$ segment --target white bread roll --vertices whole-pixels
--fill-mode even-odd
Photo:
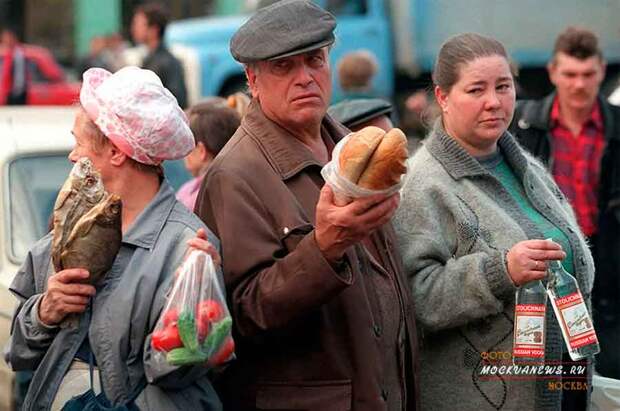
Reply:
[[[357,183],[368,163],[373,153],[381,141],[385,133],[381,128],[370,126],[362,129],[357,132],[353,133],[347,142],[342,148],[339,155],[339,165],[340,175],[353,183]]]
[[[393,128],[385,135],[371,157],[365,169],[357,182],[358,186],[368,189],[375,190],[383,190],[398,184],[402,175],[406,172],[406,161],[408,156],[407,139],[403,132],[397,128]]]

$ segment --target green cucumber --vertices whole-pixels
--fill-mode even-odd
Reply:
[[[232,318],[229,316],[216,323],[214,323],[209,334],[205,340],[203,344],[203,351],[211,355],[215,353],[223,343],[225,339],[228,335],[232,327]]]
[[[179,348],[171,350],[167,353],[166,358],[167,362],[171,365],[176,366],[182,366],[187,365],[204,363],[208,359],[207,355],[200,351],[192,351],[186,348]]]
[[[199,344],[195,321],[193,312],[188,310],[181,313],[177,321],[177,326],[179,331],[179,335],[184,345],[184,347],[192,351],[199,351]]]

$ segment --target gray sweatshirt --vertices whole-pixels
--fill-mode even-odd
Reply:
[[[29,252],[25,262],[16,275],[10,289],[19,301],[13,321],[6,360],[14,370],[35,370],[34,375],[24,402],[24,410],[48,410],[63,378],[82,342],[88,333],[91,348],[96,358],[104,391],[108,399],[115,405],[124,403],[146,378],[148,383],[135,402],[140,409],[156,411],[199,409],[220,410],[221,404],[206,375],[207,369],[202,366],[171,367],[151,354],[150,334],[161,312],[174,272],[181,262],[187,247],[186,241],[194,236],[198,228],[205,227],[201,221],[176,200],[170,186],[164,180],[158,193],[123,236],[121,248],[112,267],[99,287],[89,309],[81,316],[78,328],[48,327],[39,320],[36,307],[47,285],[47,278],[53,271],[50,260],[51,233],[39,241]],[[218,239],[207,229],[210,242],[219,248]]]

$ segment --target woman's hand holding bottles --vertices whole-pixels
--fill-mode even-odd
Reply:
[[[567,256],[559,244],[548,240],[525,240],[515,244],[506,255],[507,270],[513,282],[516,286],[520,286],[528,282],[545,278],[547,270],[547,260],[562,260]]]

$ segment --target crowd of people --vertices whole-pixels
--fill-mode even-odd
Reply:
[[[105,282],[99,288],[81,283],[89,273],[80,268],[54,272],[50,263],[51,233],[34,245],[10,287],[18,301],[5,358],[13,369],[34,372],[23,406],[27,410],[74,409],[87,392],[112,409],[177,410],[587,410],[593,373],[620,380],[620,283],[618,272],[620,181],[620,109],[606,102],[599,93],[606,65],[594,33],[573,26],[559,34],[548,69],[555,91],[540,101],[516,101],[515,80],[508,53],[498,40],[470,32],[449,38],[440,48],[431,79],[438,115],[423,143],[412,149],[400,192],[356,198],[342,207],[321,174],[336,144],[351,132],[371,125],[388,131],[397,124],[391,103],[368,94],[378,63],[365,52],[354,53],[336,67],[340,75],[349,75],[350,99],[329,107],[332,89],[329,56],[337,23],[335,17],[310,0],[287,0],[260,9],[239,28],[229,43],[232,56],[244,66],[250,97],[212,98],[183,111],[182,69],[160,42],[166,24],[156,9],[138,8],[131,33],[150,49],[143,68],[126,67],[116,71],[97,68],[86,69],[73,129],[76,144],[69,161],[88,157],[100,172],[105,189],[122,197],[122,245]],[[178,267],[190,248],[210,253],[223,277],[233,324],[236,358],[214,372],[200,365],[174,366],[155,361],[150,339]],[[522,379],[498,374],[486,379],[481,373],[487,352],[511,353],[513,342],[516,290],[525,284],[546,279],[550,261],[558,261],[576,278],[586,304],[592,312],[602,352],[595,358],[572,362],[551,308],[546,313],[545,362],[584,370]],[[175,194],[163,175],[162,161],[183,158],[193,178]],[[583,390],[560,390],[549,388],[565,381],[584,381]],[[66,315],[81,314],[78,328],[62,327]]]
[[[88,53],[76,62],[75,69],[80,78],[88,68],[96,67],[115,72],[135,61],[134,63],[157,74],[163,84],[175,97],[181,108],[188,108],[187,91],[183,67],[179,59],[174,56],[163,43],[164,34],[169,21],[168,9],[162,3],[147,3],[136,8],[132,17],[130,29],[131,38],[137,47],[132,53],[127,53],[131,45],[117,32],[104,35],[96,35],[90,39]],[[26,105],[31,72],[29,68],[15,28],[7,25],[0,30],[0,54],[3,64],[0,65],[0,105]]]

